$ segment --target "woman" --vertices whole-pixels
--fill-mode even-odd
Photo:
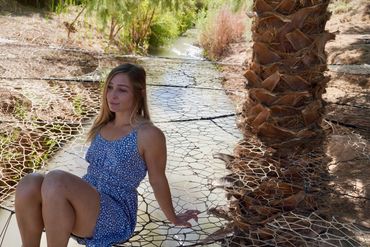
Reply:
[[[108,76],[103,90],[101,110],[88,135],[88,140],[92,142],[86,154],[86,159],[89,163],[86,175],[81,178],[72,174],[58,170],[52,171],[44,176],[40,174],[31,174],[24,177],[19,183],[16,190],[15,205],[17,221],[24,247],[39,246],[42,230],[45,229],[48,247],[67,246],[71,234],[79,236],[79,242],[83,242],[88,246],[104,247],[129,239],[135,228],[138,204],[136,189],[148,171],[149,180],[157,200],[163,212],[170,222],[176,225],[190,227],[189,219],[197,219],[198,210],[190,210],[176,215],[172,204],[169,186],[165,175],[166,157],[166,146],[165,137],[161,130],[151,123],[148,110],[146,91],[146,74],[144,69],[140,66],[132,64],[123,64],[113,69]]]

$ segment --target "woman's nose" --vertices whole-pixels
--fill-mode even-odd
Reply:
[[[118,93],[117,90],[112,90],[112,91],[111,95],[113,99],[117,98],[118,97]]]

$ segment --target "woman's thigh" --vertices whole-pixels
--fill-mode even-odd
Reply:
[[[75,213],[75,221],[72,233],[81,237],[90,237],[93,233],[99,213],[100,205],[100,196],[97,190],[83,179],[70,173],[58,170],[56,170],[48,173],[45,177],[42,187],[42,191],[53,193],[64,196],[71,205]]]

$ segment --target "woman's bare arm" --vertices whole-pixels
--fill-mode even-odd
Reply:
[[[172,223],[176,225],[181,225],[190,227],[191,225],[187,220],[193,219],[197,220],[197,215],[200,212],[196,210],[189,210],[184,213],[176,215],[172,202],[171,194],[168,182],[166,177],[165,172],[167,157],[166,142],[165,137],[162,131],[154,126],[146,127],[143,131],[141,141],[144,151],[144,158],[146,162],[148,170],[149,180],[154,192],[155,197],[168,220]]]

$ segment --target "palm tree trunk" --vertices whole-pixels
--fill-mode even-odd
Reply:
[[[327,195],[322,188],[326,186],[326,157],[322,147],[323,133],[320,125],[324,110],[322,96],[329,78],[323,74],[327,68],[324,49],[326,42],[335,36],[325,31],[325,25],[329,17],[327,9],[330,0],[254,0],[254,22],[252,27],[253,55],[245,75],[247,82],[246,86],[249,90],[249,98],[243,107],[245,139],[236,149],[237,157],[221,156],[232,173],[224,178],[229,183],[226,189],[231,200],[229,212],[217,211],[232,222],[224,230],[235,233],[229,246],[311,246],[312,242],[305,234],[309,234],[312,223],[307,217],[323,205]]]
[[[253,56],[249,68],[245,74],[249,91],[249,100],[244,106],[243,110],[246,122],[264,143],[275,148],[289,148],[299,146],[321,136],[320,124],[324,110],[324,105],[322,98],[326,84],[330,79],[323,74],[327,68],[326,57],[324,50],[326,42],[335,36],[325,31],[325,25],[330,16],[326,10],[330,0],[307,0],[303,1],[293,0],[276,1],[272,0],[254,0],[254,10],[256,15],[252,29],[253,33]]]

